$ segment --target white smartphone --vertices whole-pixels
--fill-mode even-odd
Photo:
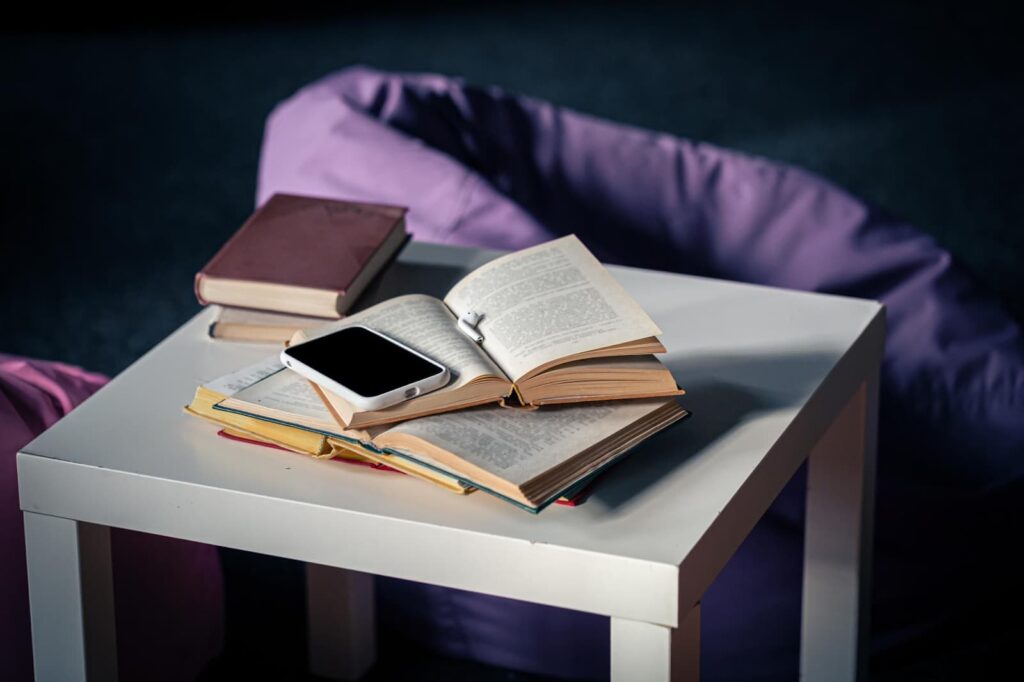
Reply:
[[[282,350],[280,358],[284,365],[327,390],[336,394],[361,410],[375,410],[390,406],[445,386],[450,381],[450,373],[447,367],[397,341],[363,325],[354,325]]]

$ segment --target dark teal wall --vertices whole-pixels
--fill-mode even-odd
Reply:
[[[789,161],[818,172],[935,235],[1024,318],[1024,291],[1018,267],[1024,252],[1024,193],[1020,189],[1022,75],[1017,66],[1016,25],[992,10],[970,5],[959,10],[916,8],[839,10],[712,3],[681,6],[634,2],[609,5],[449,4],[434,9],[358,3],[356,11],[276,17],[267,13],[245,19],[174,17],[172,23],[63,19],[54,31],[43,16],[0,37],[0,125],[4,138],[0,205],[4,258],[0,281],[1,351],[67,360],[112,373],[123,367],[197,310],[190,291],[192,274],[247,215],[251,207],[263,119],[274,104],[308,81],[347,64],[364,63],[387,69],[436,70],[546,98],[593,114]]]

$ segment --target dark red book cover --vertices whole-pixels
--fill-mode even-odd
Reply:
[[[203,277],[252,281],[312,288],[344,293],[395,228],[407,211],[401,207],[276,193],[252,215],[196,276],[196,292],[199,297],[199,283]]]

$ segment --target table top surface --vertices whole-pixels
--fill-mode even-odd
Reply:
[[[217,438],[215,426],[182,413],[196,386],[276,352],[270,346],[209,340],[206,331],[215,311],[202,311],[68,416],[24,448],[23,453],[128,475],[172,480],[178,483],[353,512],[345,518],[369,516],[493,537],[679,566],[788,430],[807,415],[809,402],[819,400],[829,377],[882,313],[877,302],[791,291],[630,268],[609,267],[613,274],[661,326],[668,354],[662,358],[687,394],[680,400],[693,416],[648,440],[600,480],[588,502],[576,508],[553,506],[534,516],[482,492],[460,497],[414,479]],[[498,253],[411,242],[367,294],[367,304],[402,293],[419,292],[442,296],[455,281]]]

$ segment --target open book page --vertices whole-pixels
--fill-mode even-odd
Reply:
[[[565,406],[554,406],[536,410],[483,407],[457,412],[435,415],[398,424],[376,437],[374,443],[382,446],[392,446],[401,451],[408,451],[408,437],[416,438],[455,455],[471,465],[500,478],[518,487],[617,433],[666,404],[664,399],[629,401],[622,401]],[[414,457],[420,453],[410,452]]]
[[[285,371],[276,355],[198,386],[192,401],[185,408],[186,413],[212,422],[224,428],[233,428],[256,434],[260,437],[287,449],[321,457],[330,449],[323,434],[270,421],[245,413],[217,409],[218,405],[231,400],[231,396],[247,389],[265,379]]]
[[[308,381],[304,378],[281,365],[280,370],[255,382],[233,394],[222,406],[243,411],[251,411],[255,414],[269,415],[282,417],[286,420],[312,428],[321,428],[330,432],[340,432],[339,428],[329,411]]]
[[[230,396],[284,369],[284,365],[280,361],[278,355],[273,355],[246,367],[203,384],[206,389],[225,396]]]
[[[340,321],[315,330],[316,336],[354,324],[362,324],[402,342],[447,366],[452,376],[450,383],[443,388],[388,407],[372,411],[360,411],[341,397],[324,391],[323,396],[336,416],[343,424],[353,428],[368,427],[421,416],[442,410],[497,401],[507,395],[511,389],[509,380],[481,348],[459,331],[451,311],[438,299],[423,295],[407,295],[385,301]],[[366,358],[352,358],[356,362],[373,361]]]
[[[307,338],[314,338],[354,324],[362,324],[401,342],[448,367],[453,378],[447,387],[437,392],[452,391],[481,376],[505,377],[500,368],[471,340],[459,331],[453,313],[439,300],[428,295],[410,294],[382,302],[337,322],[316,328],[312,333],[307,332]],[[352,358],[359,362],[373,359]]]
[[[451,289],[444,302],[458,316],[470,311],[483,315],[477,328],[484,337],[483,347],[510,379],[519,381],[530,373],[551,363],[578,354],[659,335],[661,331],[646,313],[574,235],[559,239],[498,258],[470,273]]]

